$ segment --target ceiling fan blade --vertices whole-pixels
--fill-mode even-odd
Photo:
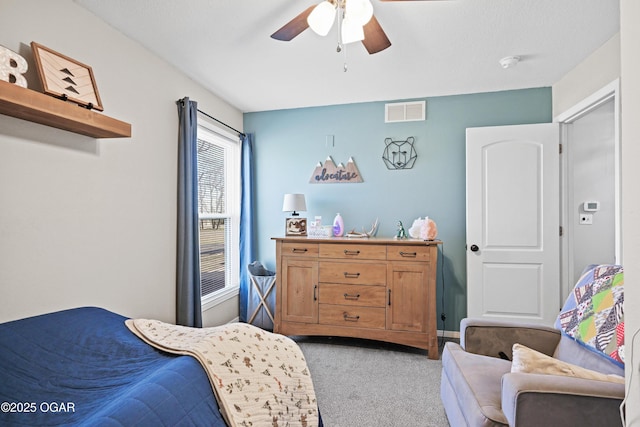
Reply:
[[[309,27],[307,22],[307,18],[312,11],[317,5],[312,5],[271,35],[271,39],[272,38],[283,41],[290,41],[298,35],[303,31]]]
[[[370,54],[377,53],[391,46],[391,43],[374,15],[369,22],[364,27],[364,33],[365,37],[362,43]]]

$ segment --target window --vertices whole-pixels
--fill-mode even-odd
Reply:
[[[199,119],[197,152],[198,170],[198,200],[200,251],[201,293],[203,310],[214,304],[217,299],[237,294],[239,282],[239,231],[240,209],[240,144],[231,135],[227,136],[224,131],[216,130],[205,122]]]

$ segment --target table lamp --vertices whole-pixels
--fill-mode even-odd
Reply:
[[[285,194],[284,196],[283,209],[282,207],[283,212],[291,212],[291,217],[286,219],[285,230],[287,236],[307,236],[307,219],[299,217],[299,211],[306,211],[306,203],[304,194]]]

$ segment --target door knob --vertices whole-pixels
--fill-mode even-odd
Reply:
[[[473,244],[474,245],[471,245],[470,249],[472,252],[476,252],[480,249],[479,248],[477,245]]]

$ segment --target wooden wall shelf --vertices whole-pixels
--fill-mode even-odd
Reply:
[[[59,99],[0,80],[0,114],[6,115],[84,135],[96,138],[118,138],[131,136],[131,125],[127,123]]]

